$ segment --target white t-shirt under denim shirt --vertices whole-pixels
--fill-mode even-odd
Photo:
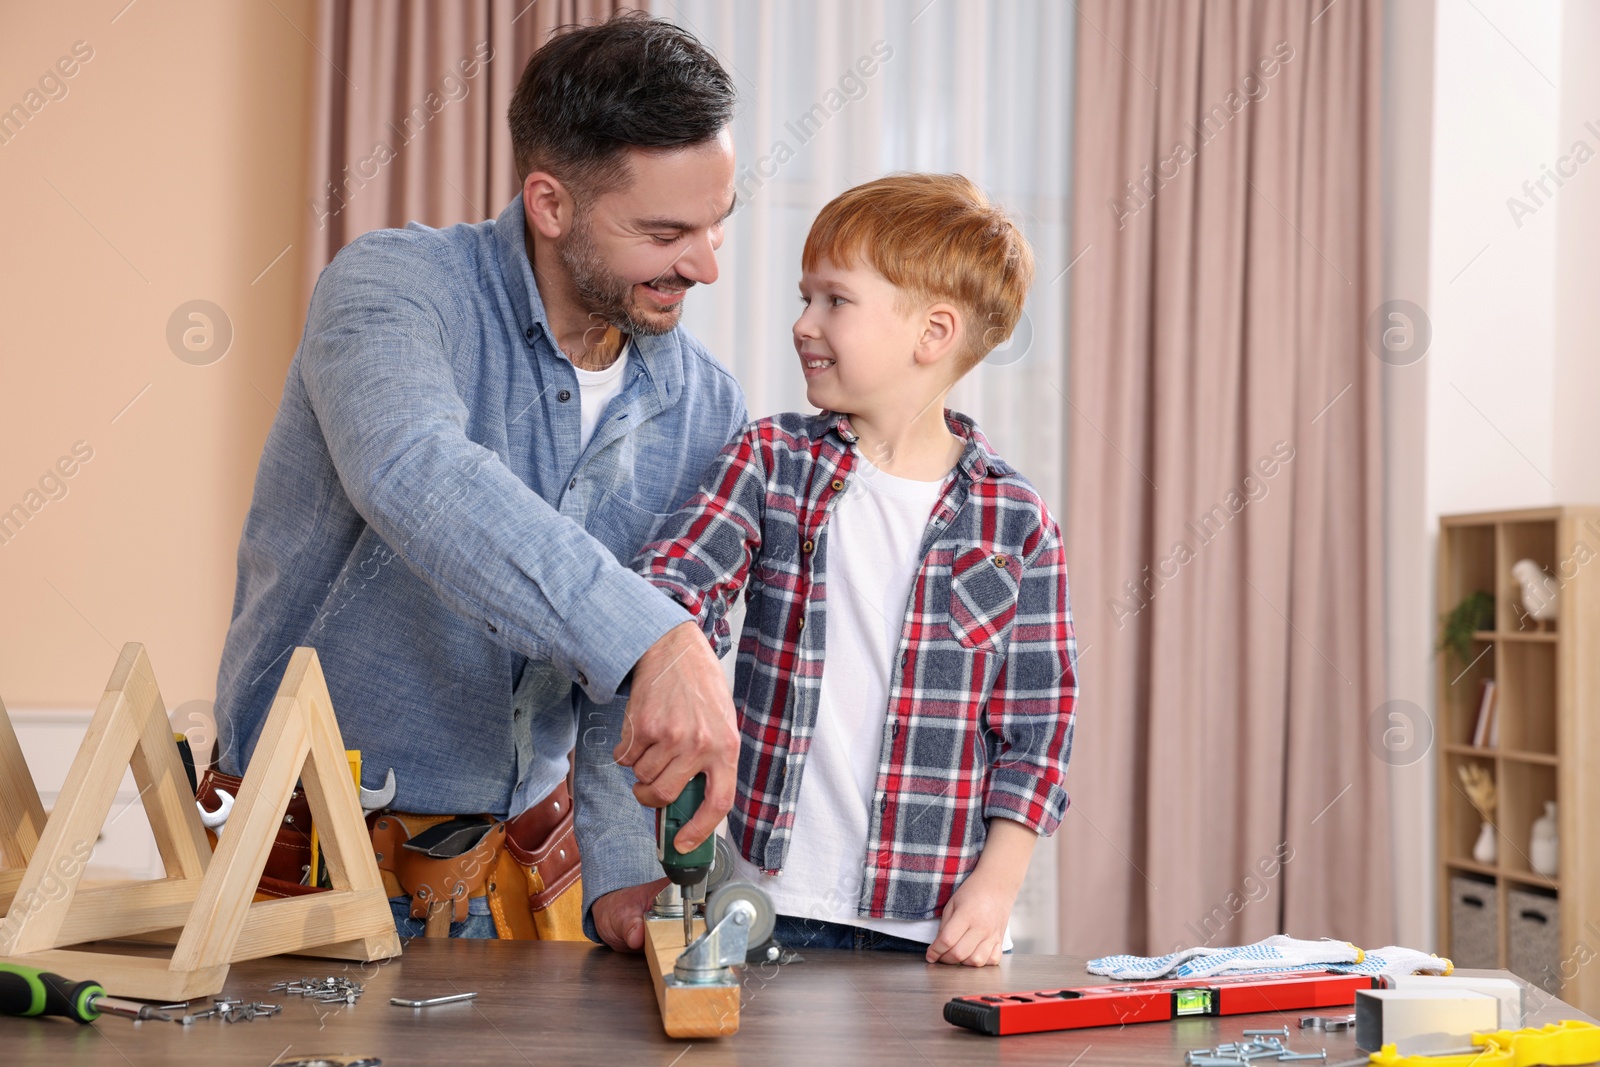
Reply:
[[[826,559],[827,623],[817,725],[805,763],[787,857],[782,872],[769,876],[735,852],[736,877],[764,887],[779,913],[856,926],[930,944],[938,935],[939,919],[915,920],[864,917],[857,914],[868,838],[869,813],[885,738],[890,665],[896,660],[907,603],[921,560],[920,545],[945,479],[920,481],[889,475],[858,454],[856,472],[828,522]]]
[[[580,388],[580,408],[581,424],[580,453],[586,448],[610,400],[621,393],[625,379],[624,375],[631,347],[631,338],[623,347],[611,365],[599,371],[586,370],[573,365]]]

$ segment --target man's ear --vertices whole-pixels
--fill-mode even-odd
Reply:
[[[575,213],[575,202],[560,180],[547,172],[536,170],[528,174],[524,181],[522,193],[527,221],[538,234],[549,239],[558,239],[571,229]]]
[[[918,363],[930,365],[948,359],[958,343],[964,323],[962,313],[954,305],[942,302],[931,305],[924,314],[921,332],[913,355]]]

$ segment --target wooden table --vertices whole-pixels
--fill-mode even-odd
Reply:
[[[802,963],[747,969],[739,1035],[700,1042],[670,1041],[662,1034],[645,959],[572,943],[417,940],[388,964],[346,965],[300,957],[276,957],[233,965],[227,993],[284,1006],[281,1016],[231,1024],[208,1018],[188,1026],[105,1017],[88,1027],[60,1019],[0,1018],[0,1062],[10,1067],[43,1063],[146,1067],[268,1064],[336,1052],[380,1057],[384,1065],[554,1064],[707,1067],[714,1064],[898,1064],[1181,1065],[1184,1051],[1237,1039],[1243,1029],[1289,1024],[1295,1050],[1329,1049],[1329,1063],[1355,1056],[1353,1033],[1301,1036],[1296,1018],[1261,1015],[1189,1019],[1108,1029],[990,1038],[954,1027],[942,1020],[942,1006],[951,996],[1091,984],[1080,957],[1017,956],[984,971],[924,964],[918,957],[887,953],[808,952]],[[282,979],[345,974],[365,982],[366,993],[355,1006],[314,1004],[267,988]],[[1529,991],[1529,1024],[1586,1017],[1561,1002]],[[418,999],[468,991],[480,994],[472,1001],[419,1010],[391,1006],[390,996]]]

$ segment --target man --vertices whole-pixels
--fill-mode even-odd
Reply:
[[[733,209],[732,80],[695,38],[668,23],[633,16],[574,30],[547,43],[530,59],[508,113],[521,192],[492,223],[370,232],[343,249],[320,277],[261,463],[240,546],[236,600],[218,678],[219,769],[243,773],[292,648],[316,647],[348,747],[362,750],[365,786],[376,787],[392,766],[398,783],[391,805],[414,833],[446,816],[517,815],[562,788],[575,735],[575,701],[629,701],[616,761],[637,773],[639,800],[661,806],[704,769],[708,799],[678,840],[685,849],[708,837],[731,803],[738,746],[729,691],[717,660],[687,613],[624,566],[748,416],[735,379],[678,325],[686,290],[715,281],[723,221]],[[584,857],[593,931],[617,947],[632,946],[645,891],[634,868],[609,878],[604,855]],[[429,910],[397,875],[392,900],[401,932],[483,936],[497,930],[481,888],[465,909]],[[615,778],[600,783],[591,803],[633,805]]]

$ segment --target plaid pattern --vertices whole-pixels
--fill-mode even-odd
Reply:
[[[1010,818],[1046,835],[1054,831],[1069,804],[1063,782],[1070,751],[1076,694],[1076,655],[1061,534],[1035,489],[993,452],[970,418],[946,409],[946,424],[967,444],[933,511],[921,546],[922,560],[903,619],[874,796],[858,913],[868,917],[936,919],[950,895],[976,865],[992,816]],[[854,435],[846,416],[825,412],[817,415],[785,414],[752,422],[722,452],[696,493],[641,551],[632,566],[689,610],[723,656],[731,643],[726,611],[742,589],[748,606],[737,661],[735,697],[742,737],[738,791],[729,821],[733,841],[747,860],[770,872],[783,867],[806,759],[817,720],[825,643],[827,520],[836,499],[858,475]]]

